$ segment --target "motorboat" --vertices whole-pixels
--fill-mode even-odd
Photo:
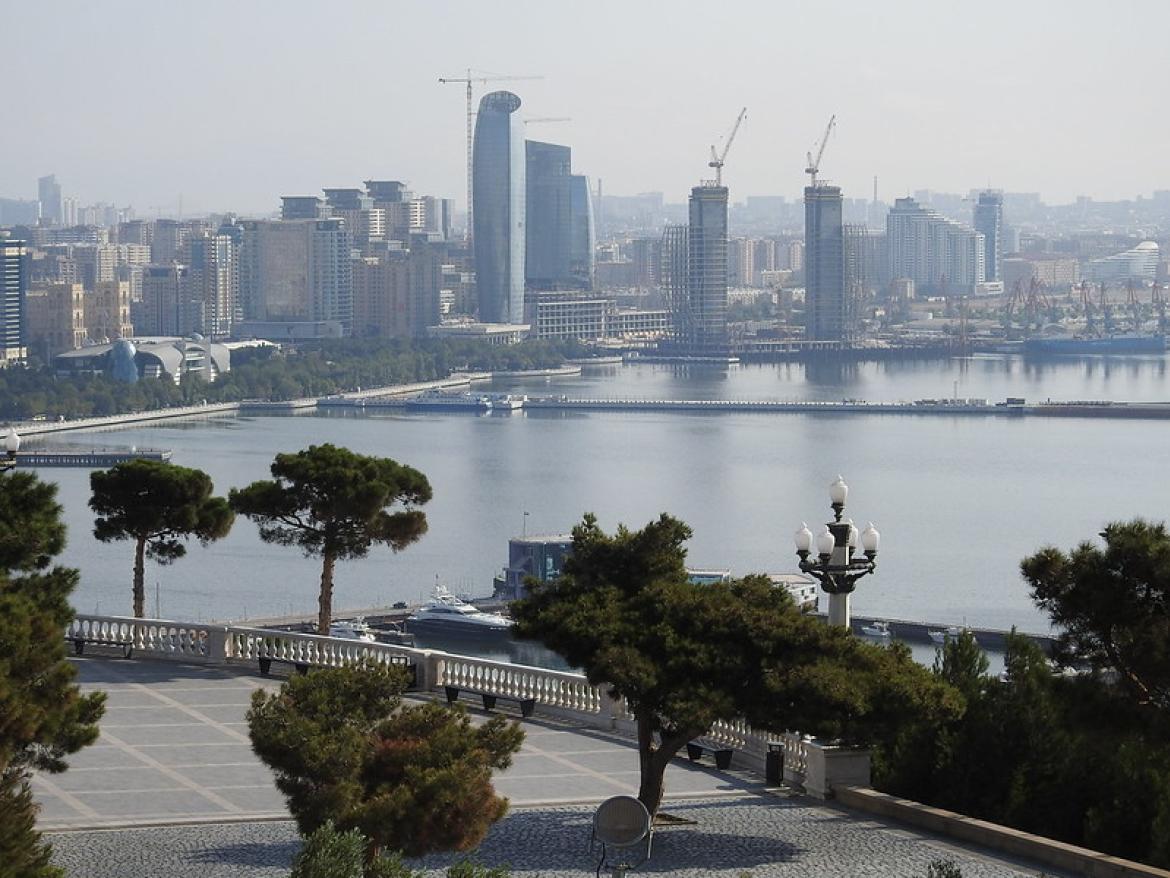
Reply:
[[[363,617],[359,616],[349,620],[336,620],[331,623],[329,637],[358,640],[368,642],[376,642],[377,638],[376,632],[368,625]]]
[[[887,622],[880,620],[874,620],[869,623],[861,626],[861,633],[867,636],[881,638],[887,638],[891,637],[891,631]]]
[[[485,395],[491,404],[491,408],[493,412],[512,412],[521,410],[527,400],[526,395],[516,395],[505,393],[491,393]]]
[[[944,645],[948,640],[957,639],[968,629],[955,626],[950,626],[942,630],[928,630],[928,635],[933,642],[940,645]]]
[[[503,636],[508,634],[512,625],[511,620],[499,614],[485,612],[449,592],[443,585],[436,585],[432,599],[418,609],[406,619],[406,630],[416,633],[474,636]]]

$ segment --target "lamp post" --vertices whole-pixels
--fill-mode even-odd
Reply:
[[[814,577],[829,596],[829,624],[851,628],[850,597],[859,579],[875,570],[880,535],[872,522],[860,533],[851,520],[843,517],[849,487],[839,475],[830,486],[830,498],[835,520],[826,523],[825,530],[815,538],[805,522],[794,535],[800,570]],[[854,558],[859,542],[865,558]],[[815,541],[816,557],[810,560]]]
[[[0,462],[0,473],[12,469],[16,464],[17,454],[22,440],[13,428],[9,428],[4,443],[6,453],[4,458]]]

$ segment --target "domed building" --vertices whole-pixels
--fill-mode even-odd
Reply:
[[[1132,249],[1116,254],[1089,262],[1085,271],[1085,277],[1089,280],[1099,282],[1124,281],[1132,279],[1150,282],[1155,280],[1160,254],[1159,245],[1153,241],[1144,241]]]
[[[179,384],[184,375],[195,374],[213,382],[221,373],[230,372],[230,351],[224,344],[206,341],[199,337],[180,338],[170,337],[121,339],[111,344],[91,345],[57,355],[53,360],[54,366],[59,373],[80,374],[109,374],[123,381],[129,381],[129,367],[132,363],[137,378],[159,378]]]

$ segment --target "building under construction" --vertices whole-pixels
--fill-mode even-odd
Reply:
[[[673,322],[672,339],[679,353],[702,355],[726,355],[728,342],[727,321],[728,296],[727,227],[728,188],[721,185],[705,184],[692,188],[689,204],[689,222],[687,226],[671,226],[666,229],[663,239],[661,271]]]

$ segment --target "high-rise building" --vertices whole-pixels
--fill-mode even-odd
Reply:
[[[164,265],[152,264],[144,268],[141,306],[132,321],[141,336],[185,336],[195,330],[187,299],[188,291],[188,267],[176,262]]]
[[[98,283],[92,291],[85,292],[84,301],[84,317],[86,334],[91,341],[100,343],[133,336],[134,330],[131,320],[131,297],[130,284],[125,281],[109,281]]]
[[[29,290],[26,301],[26,317],[27,345],[30,351],[48,361],[57,354],[80,348],[86,340],[85,313],[85,292],[80,283],[59,283]]]
[[[233,239],[229,234],[205,232],[187,241],[188,287],[187,297],[192,309],[193,330],[213,338],[220,338],[231,334],[233,327],[239,318],[238,309],[239,291],[237,253]]]
[[[365,337],[425,337],[427,328],[441,323],[440,302],[443,270],[442,247],[420,241],[408,250],[385,248],[374,254],[355,260],[353,266],[354,309],[353,335]]]
[[[42,225],[61,225],[64,219],[64,210],[61,186],[57,183],[55,175],[49,175],[38,179],[38,198],[40,205],[40,219]]]
[[[151,262],[158,265],[163,265],[179,259],[185,243],[189,235],[189,228],[184,223],[170,219],[157,219],[154,224],[150,242],[151,248]]]
[[[526,142],[526,229],[525,274],[527,288],[533,290],[554,290],[564,288],[570,280],[570,254],[572,243],[571,178],[571,150],[567,146],[530,140]]]
[[[594,289],[596,237],[593,210],[593,201],[587,178],[582,175],[571,175],[569,179],[570,205],[570,252],[569,271],[575,286],[588,290]]]
[[[846,288],[844,232],[842,221],[842,196],[840,187],[818,184],[804,189],[805,215],[804,265],[806,297],[806,336],[809,340],[843,342],[847,339],[849,323],[848,300]]]
[[[281,220],[307,220],[327,218],[331,215],[328,205],[320,198],[316,196],[282,196]]]
[[[728,274],[727,240],[728,187],[708,183],[692,188],[689,204],[688,245],[688,294],[690,302],[692,336],[688,344],[695,349],[720,348],[727,344]]]
[[[486,323],[504,323],[519,324],[523,322],[526,236],[525,213],[526,189],[526,166],[524,126],[518,112],[522,102],[518,96],[506,91],[495,91],[481,98],[476,124],[473,151],[473,238],[480,321]]]
[[[24,360],[27,354],[26,345],[25,304],[28,290],[29,253],[24,241],[9,237],[7,232],[0,232],[0,364]]]
[[[889,268],[891,277],[913,279],[919,291],[972,292],[976,285],[985,282],[985,239],[984,235],[919,204],[914,198],[898,198],[887,216],[887,244],[889,252]]]
[[[974,210],[974,229],[984,235],[984,265],[986,281],[1001,281],[1001,264],[1004,251],[1003,204],[1002,193],[989,190],[979,193]]]
[[[352,277],[350,232],[341,218],[316,220],[276,221],[251,220],[240,222],[239,301],[244,320],[277,323],[334,322],[347,332],[352,319]]]

